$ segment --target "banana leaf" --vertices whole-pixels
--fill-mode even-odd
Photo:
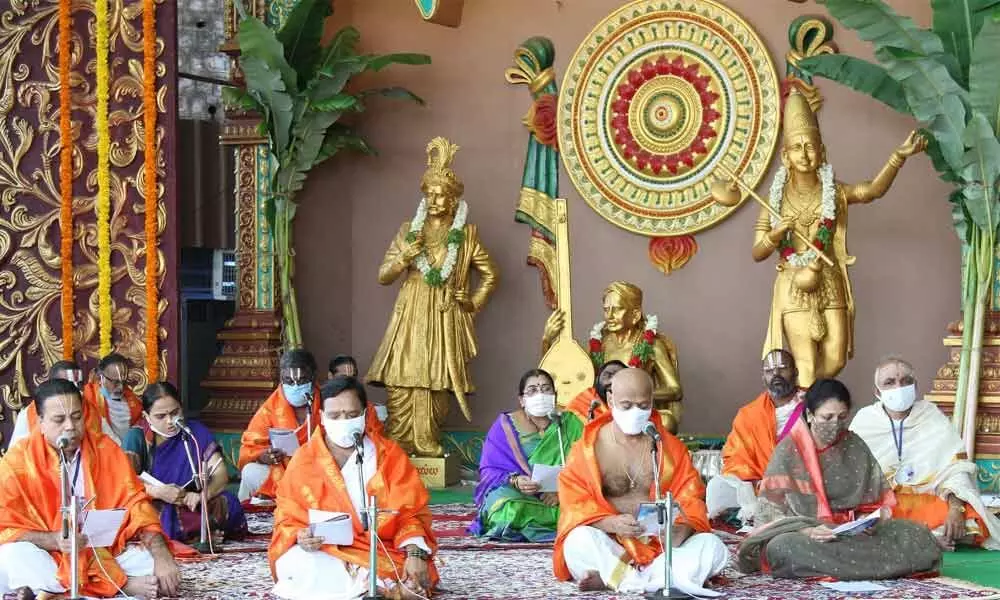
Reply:
[[[996,191],[997,182],[1000,177],[1000,143],[985,116],[979,113],[974,113],[965,132],[964,142],[968,149],[964,156],[965,167],[962,174],[966,183],[963,187],[965,198],[965,205],[971,218],[979,228],[987,232],[995,230],[1000,219],[1000,203],[997,198]]]
[[[970,103],[973,110],[984,115],[995,133],[1000,123],[1000,22],[994,17],[984,22],[976,38],[969,69],[969,81]]]
[[[284,85],[283,90],[294,91],[298,89],[297,73],[289,64],[284,54],[284,48],[277,38],[275,32],[258,19],[254,17],[244,17],[240,23],[238,35],[238,42],[240,49],[240,61],[241,65],[248,59],[255,59],[264,63],[270,70],[278,72]]]
[[[974,42],[987,16],[1000,5],[1000,0],[931,0],[933,15],[932,29],[941,39],[946,53],[955,57],[962,71],[959,81],[964,85],[969,79],[969,69]]]
[[[431,59],[427,54],[413,53],[396,53],[387,55],[373,56],[369,57],[367,68],[372,71],[377,72],[388,66],[394,64],[417,65],[423,65],[430,64]]]
[[[265,119],[269,123],[272,145],[271,151],[279,157],[288,147],[290,129],[293,117],[293,100],[287,92],[280,73],[270,68],[268,63],[253,54],[242,58],[240,64],[246,80],[247,92],[264,110]]]
[[[368,144],[366,140],[356,134],[352,128],[336,122],[332,127],[328,129],[322,146],[316,158],[314,166],[330,158],[342,150],[348,149],[370,155],[377,155],[377,150]]]
[[[277,33],[277,38],[283,46],[285,57],[290,65],[294,65],[300,85],[312,78],[321,55],[321,40],[326,19],[333,14],[333,6],[331,0],[297,0],[287,17],[283,26]]]
[[[798,65],[801,70],[814,77],[820,77],[831,80],[868,95],[895,110],[904,114],[912,114],[907,102],[904,88],[890,76],[884,67],[855,57],[838,54],[823,54],[801,60]]]

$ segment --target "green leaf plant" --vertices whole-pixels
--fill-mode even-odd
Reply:
[[[331,0],[298,0],[277,32],[247,12],[239,0],[235,3],[241,18],[238,32],[239,62],[245,81],[244,87],[228,87],[223,90],[224,104],[261,115],[260,133],[267,137],[273,168],[269,196],[265,200],[265,214],[274,239],[283,327],[283,342],[286,348],[302,347],[302,339],[294,280],[293,222],[297,207],[296,198],[312,169],[342,151],[352,151],[374,155],[376,150],[350,127],[339,121],[343,116],[363,111],[368,97],[375,95],[412,101],[423,105],[423,100],[408,90],[396,87],[355,90],[347,90],[352,79],[362,73],[379,71],[393,64],[426,65],[432,61],[428,55],[405,53],[379,55],[358,53],[359,31],[349,26],[338,31],[326,44],[322,43],[324,24],[333,11]]]

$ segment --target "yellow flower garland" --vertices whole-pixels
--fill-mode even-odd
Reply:
[[[58,40],[59,90],[60,161],[59,166],[60,182],[60,218],[61,307],[63,359],[72,360],[74,352],[73,326],[74,296],[72,271],[73,243],[73,184],[72,155],[73,147],[71,113],[71,59],[70,55],[71,15],[71,0],[59,0],[59,35]]]
[[[96,205],[98,237],[98,271],[99,333],[99,355],[104,356],[111,352],[112,314],[111,295],[111,250],[110,227],[110,136],[108,116],[109,88],[109,29],[108,0],[95,0],[96,38],[96,122],[95,126],[97,135],[97,182],[98,186]]]

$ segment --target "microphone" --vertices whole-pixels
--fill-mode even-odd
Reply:
[[[562,415],[558,411],[554,410],[548,414],[548,418],[552,421],[556,423],[557,425],[561,424],[561,419]]]
[[[353,442],[356,449],[360,458],[363,454],[363,432],[353,432]]]
[[[62,433],[58,438],[56,444],[60,450],[64,450],[68,448],[72,442],[71,436],[67,433]]]
[[[599,399],[594,399],[591,403],[589,407],[588,414],[588,421],[593,420],[595,411],[602,403]]]
[[[178,415],[173,418],[171,422],[173,426],[179,429],[188,435],[194,437],[193,433],[189,427],[186,424],[185,420],[182,416]]]
[[[643,433],[651,437],[654,442],[661,442],[661,436],[656,427],[652,422],[648,422],[643,429]]]

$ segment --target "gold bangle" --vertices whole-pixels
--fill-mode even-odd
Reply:
[[[773,242],[769,236],[769,234],[765,234],[762,241],[765,245],[767,249],[774,249],[776,246],[775,242]]]
[[[899,153],[894,151],[891,156],[889,160],[889,164],[898,169],[905,163],[905,159],[898,154]]]

